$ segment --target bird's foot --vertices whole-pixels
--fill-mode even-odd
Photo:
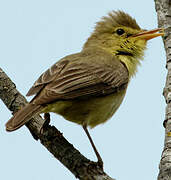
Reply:
[[[45,121],[44,125],[47,126],[45,125],[49,125],[50,121],[50,113],[44,113],[44,117]]]
[[[103,163],[102,159],[98,159],[97,164],[102,170],[103,168]]]
[[[40,131],[41,134],[43,134],[43,133],[46,128],[46,126],[47,128],[50,122],[50,114],[48,113],[44,113],[44,117],[45,121]]]

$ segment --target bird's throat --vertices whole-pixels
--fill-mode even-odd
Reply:
[[[129,78],[130,78],[135,75],[135,74],[137,71],[137,67],[140,63],[137,59],[132,56],[128,55],[118,55],[118,58],[124,63],[128,70],[129,74]]]

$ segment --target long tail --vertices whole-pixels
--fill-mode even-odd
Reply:
[[[29,121],[32,117],[33,116],[39,112],[40,112],[43,107],[40,105],[36,105],[32,103],[29,103],[20,110],[14,114],[14,115],[6,124],[6,130],[8,131],[12,131],[16,130],[22,126]]]

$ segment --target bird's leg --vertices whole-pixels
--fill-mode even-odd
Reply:
[[[101,168],[103,168],[103,162],[101,157],[97,150],[93,141],[89,133],[86,125],[84,125],[82,126],[86,134],[87,135],[90,142],[92,146],[98,160],[98,163]]]
[[[50,113],[44,113],[44,117],[45,121],[44,125],[46,125],[50,123]]]

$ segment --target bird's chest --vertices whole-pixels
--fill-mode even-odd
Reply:
[[[82,100],[61,101],[58,101],[54,103],[47,106],[42,112],[53,112],[61,115],[67,120],[74,122],[78,124],[86,124],[91,127],[94,127],[99,124],[103,123],[109,119],[116,111],[122,102],[123,99],[126,91],[125,89],[115,93],[106,96],[98,97],[93,97]]]

